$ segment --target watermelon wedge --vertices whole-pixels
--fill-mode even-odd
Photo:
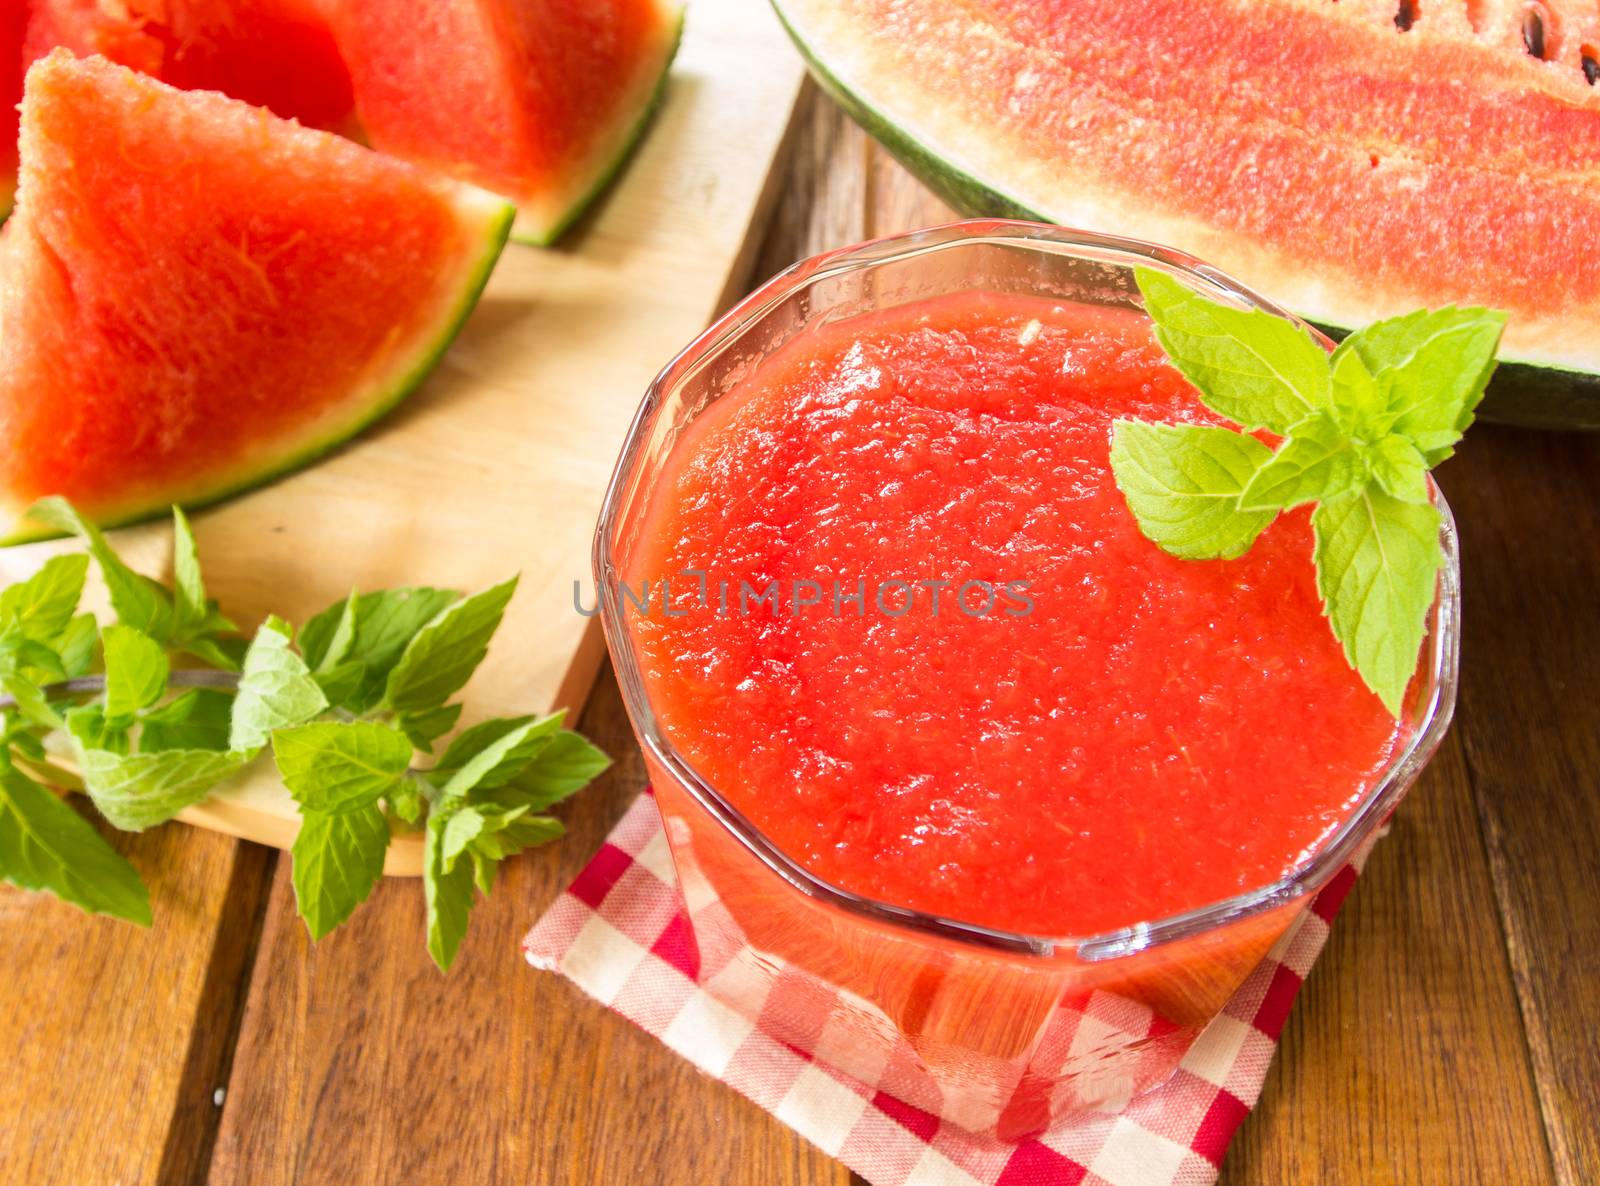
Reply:
[[[575,220],[616,171],[638,137],[658,95],[681,33],[682,8],[671,0],[441,0],[419,6],[409,0],[339,0],[335,30],[352,79],[358,118],[372,146],[506,195],[519,206],[512,237],[528,242],[550,243]]]
[[[213,89],[315,127],[356,134],[349,74],[339,56],[321,0],[0,0],[0,207],[0,221],[9,210],[16,171],[17,111],[26,66],[56,48],[66,48],[79,56],[100,55],[184,89]]]
[[[1032,218],[1169,244],[1215,264],[1334,331],[1423,305],[1478,302],[1510,311],[1504,358],[1485,413],[1526,423],[1600,425],[1600,158],[1600,7],[1586,3],[1427,3],[1357,0],[773,0],[820,82],[903,162],[964,212]]]
[[[22,66],[61,46],[80,56],[98,54],[184,89],[216,90],[312,126],[330,130],[351,130],[353,103],[349,76],[339,56],[323,0],[79,0],[28,0],[27,37]]]
[[[38,496],[61,493],[105,526],[138,519],[178,502],[197,505],[253,485],[323,453],[391,408],[427,374],[473,305],[504,243],[513,209],[498,197],[215,94],[178,90],[98,58],[78,60],[62,49],[34,64],[25,79],[17,208],[0,238],[0,533],[9,543],[36,533],[17,517]]]
[[[18,104],[22,94],[23,62],[22,43],[26,25],[26,11],[17,3],[0,3],[0,222],[8,215],[13,202],[17,161]]]

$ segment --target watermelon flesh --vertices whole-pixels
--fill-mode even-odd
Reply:
[[[13,0],[0,0],[0,220],[4,219],[11,209],[13,199],[17,161],[16,147],[19,122],[16,106],[21,100],[24,61],[22,45],[26,24],[26,11]]]
[[[1345,328],[1421,305],[1484,303],[1511,311],[1504,356],[1564,372],[1600,372],[1600,107],[1600,10],[1595,4],[1277,0],[777,0],[782,15],[823,81],[900,156],[959,206],[973,212],[1008,213],[1170,244],[1223,268],[1314,320]]]
[[[341,60],[320,0],[31,0],[23,65],[61,46],[80,56],[98,54],[182,88],[215,90],[317,128],[349,130],[353,107],[349,75]]]
[[[509,197],[519,206],[514,238],[549,243],[576,217],[630,148],[649,110],[677,45],[682,9],[666,0],[441,0],[420,7],[410,0],[340,0],[335,30],[351,75],[358,118],[370,143],[376,148],[454,175]]]
[[[213,93],[180,91],[99,58],[79,60],[60,49],[29,69],[22,108],[21,167],[16,210],[0,238],[0,536],[26,538],[16,516],[40,495],[62,494],[103,525],[131,521],[179,502],[197,505],[258,482],[323,452],[392,406],[421,379],[475,301],[504,241],[512,211],[502,199]]]
[[[355,134],[351,86],[321,0],[0,0],[0,101],[6,110],[0,117],[0,219],[9,209],[17,164],[15,104],[21,100],[23,75],[29,64],[60,46],[81,57],[96,54],[184,89],[215,90],[317,128]]]

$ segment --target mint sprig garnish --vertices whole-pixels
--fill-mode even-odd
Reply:
[[[1182,426],[1120,420],[1116,426],[1111,455],[1115,476],[1145,535],[1171,554],[1187,559],[1234,558],[1245,553],[1274,516],[1273,512],[1247,511],[1240,506],[1243,490],[1272,455],[1270,449],[1255,438],[1223,427]]]
[[[424,829],[428,951],[447,970],[460,947],[476,894],[489,894],[499,861],[564,833],[547,809],[589,784],[609,763],[607,756],[563,725],[562,715],[487,719],[459,733],[437,760],[419,759],[456,726],[463,706],[451,701],[481,663],[516,586],[515,578],[471,596],[432,587],[350,593],[300,629],[272,616],[247,640],[207,596],[194,537],[181,510],[174,509],[174,588],[133,571],[68,503],[48,498],[30,514],[84,540],[89,554],[55,557],[30,578],[0,594],[0,880],[54,894],[87,910],[150,924],[150,897],[137,871],[54,790],[68,775],[51,761],[67,752],[76,758],[84,789],[107,822],[122,830],[143,830],[206,798],[251,763],[272,760],[300,810],[301,827],[290,854],[297,907],[314,940],[336,928],[368,897],[380,876],[392,834]],[[100,565],[118,621],[103,626],[78,609],[91,556]],[[209,666],[185,666],[187,655]]]
[[[1275,448],[1234,429],[1117,420],[1113,432],[1110,464],[1143,534],[1166,551],[1185,560],[1230,559],[1243,555],[1280,512],[1312,503],[1313,560],[1325,612],[1351,666],[1397,718],[1417,662],[1444,557],[1427,473],[1450,455],[1471,420],[1492,372],[1506,315],[1482,308],[1442,308],[1379,321],[1349,335],[1330,356],[1305,330],[1284,319],[1212,301],[1164,273],[1137,268],[1136,279],[1162,348],[1212,411],[1249,431],[1265,430],[1280,438]]]

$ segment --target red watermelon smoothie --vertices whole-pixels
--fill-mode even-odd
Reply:
[[[607,622],[619,651],[695,926],[702,980],[776,1035],[863,1077],[896,1065],[896,1095],[968,1127],[1016,1138],[1077,1107],[1102,1106],[1159,1082],[1326,877],[1330,848],[1351,849],[1433,725],[1416,716],[1397,723],[1344,660],[1316,594],[1308,511],[1284,515],[1237,561],[1191,562],[1170,557],[1142,536],[1112,477],[1107,453],[1115,418],[1218,424],[1162,353],[1143,314],[1070,252],[1027,268],[970,230],[948,234],[947,259],[872,260],[860,270],[896,301],[830,279],[836,301],[786,320],[781,343],[736,358],[702,408],[686,404],[657,438],[610,576],[629,590]]]

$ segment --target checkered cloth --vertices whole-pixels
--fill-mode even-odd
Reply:
[[[877,1186],[1211,1186],[1233,1133],[1258,1096],[1291,1004],[1327,937],[1331,920],[1356,877],[1372,842],[1322,890],[1188,1052],[1170,1081],[1113,1112],[1075,1116],[1041,1137],[1013,1144],[975,1136],[883,1090],[883,1082],[858,1082],[761,1033],[749,1020],[698,987],[700,966],[660,818],[650,795],[644,794],[630,807],[590,863],[531,930],[522,946],[531,965],[566,975],[588,994],[643,1028],[708,1074],[730,1085]]]

